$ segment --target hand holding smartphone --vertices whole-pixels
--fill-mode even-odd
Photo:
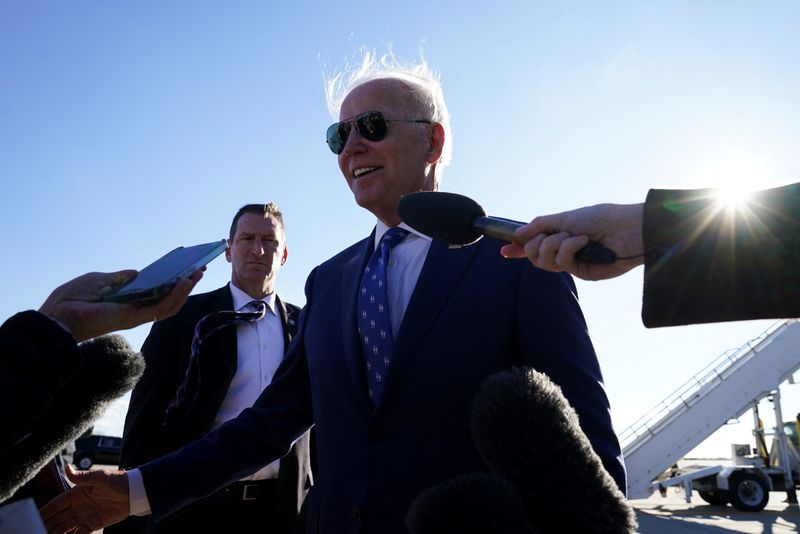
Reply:
[[[157,300],[170,292],[178,282],[205,266],[224,251],[227,245],[226,239],[214,242],[188,247],[179,247],[166,254],[140,271],[136,277],[121,286],[114,289],[103,295],[102,300],[106,302],[124,303],[133,302],[140,302],[145,303]]]

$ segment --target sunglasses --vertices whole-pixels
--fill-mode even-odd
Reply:
[[[351,124],[355,124],[355,129],[361,136],[369,141],[376,142],[380,141],[386,137],[388,130],[388,126],[390,122],[398,122],[421,123],[431,124],[432,122],[428,120],[396,119],[387,119],[380,111],[369,111],[355,116],[347,120],[336,123],[330,126],[326,132],[326,141],[331,151],[335,154],[339,155],[343,151],[352,128]]]

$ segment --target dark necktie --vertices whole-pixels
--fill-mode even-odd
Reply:
[[[267,306],[263,301],[255,300],[245,305],[242,310],[250,309],[256,311],[238,311],[224,310],[211,313],[201,318],[195,325],[189,361],[184,378],[178,388],[174,399],[165,411],[164,426],[168,426],[177,417],[184,417],[190,412],[193,405],[201,388],[203,377],[201,361],[199,357],[201,344],[211,336],[223,329],[242,321],[255,321],[264,317]]]
[[[390,249],[403,241],[409,232],[401,228],[395,227],[387,230],[366,266],[361,282],[357,302],[358,319],[357,323],[365,360],[368,393],[374,404],[380,399],[385,379],[392,356],[394,346],[387,293],[387,268]]]

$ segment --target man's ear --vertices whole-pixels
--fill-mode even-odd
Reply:
[[[441,156],[446,135],[443,126],[439,123],[433,123],[430,129],[430,133],[428,138],[429,148],[426,160],[427,163],[432,164],[438,162]]]
[[[285,264],[288,258],[288,246],[284,244],[283,249],[283,251],[281,257],[281,265]]]
[[[226,260],[230,263],[232,262],[231,253],[231,246],[232,242],[229,238],[227,241],[227,246],[225,250],[225,254]]]

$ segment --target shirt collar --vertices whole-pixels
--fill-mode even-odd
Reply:
[[[381,239],[389,228],[384,222],[379,219],[376,219],[374,249],[377,249]],[[411,235],[424,240],[430,241],[433,239],[417,231],[406,224],[402,222],[397,226],[409,231],[409,237]]]
[[[262,300],[266,305],[268,310],[275,314],[276,294],[274,291],[261,299],[255,299],[240,289],[232,281],[229,285],[233,301],[233,309],[236,311],[241,311],[241,309],[254,300]]]

